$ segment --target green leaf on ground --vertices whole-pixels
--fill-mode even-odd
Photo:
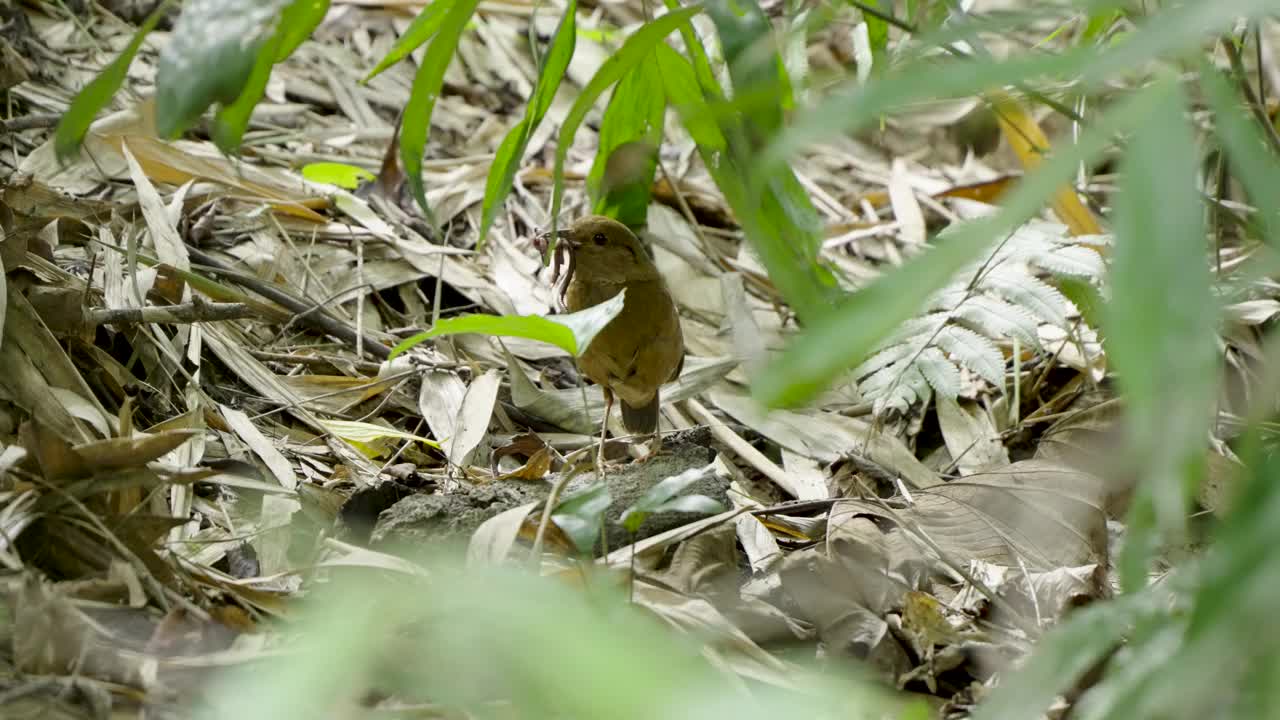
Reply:
[[[391,352],[392,359],[414,346],[430,338],[447,335],[472,333],[494,336],[520,337],[548,343],[561,348],[577,358],[583,352],[598,333],[623,310],[625,290],[609,300],[575,313],[553,316],[499,316],[484,314],[473,314],[440,320],[432,329],[413,336],[399,343]]]

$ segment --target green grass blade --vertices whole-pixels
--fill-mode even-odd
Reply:
[[[480,0],[454,0],[445,14],[415,76],[413,87],[402,117],[400,140],[400,156],[412,194],[431,224],[435,223],[426,199],[422,173],[422,167],[432,112],[442,86],[445,72],[454,55],[461,35]]]
[[[523,119],[509,131],[498,149],[487,179],[482,208],[482,221],[479,235],[478,246],[482,245],[499,208],[512,187],[515,174],[523,157],[529,139],[550,106],[573,55],[576,45],[576,0],[570,0],[553,37]]]
[[[565,160],[575,134],[587,114],[604,91],[617,82],[634,66],[649,56],[651,50],[676,28],[687,24],[691,17],[701,11],[701,7],[691,7],[671,12],[647,23],[626,39],[622,47],[605,61],[582,91],[567,115],[561,129],[555,160],[553,194],[551,214],[554,231],[563,199],[564,185],[563,177]]]
[[[388,53],[362,81],[366,83],[374,77],[409,55],[417,48],[431,39],[440,28],[448,12],[458,0],[436,0],[424,8],[414,19],[410,25]]]
[[[77,152],[84,137],[96,116],[110,101],[122,83],[133,60],[147,35],[153,30],[169,8],[171,2],[165,2],[155,8],[148,16],[121,53],[77,94],[60,120],[55,132],[55,148],[58,158],[65,160]]]
[[[811,399],[846,369],[860,363],[891,331],[916,314],[927,297],[945,284],[964,265],[1033,216],[1059,186],[1070,179],[1078,164],[1103,151],[1112,135],[1121,129],[1136,126],[1149,118],[1154,104],[1150,93],[1141,93],[1101,116],[1094,127],[1083,133],[1078,143],[1057,148],[1058,153],[1021,181],[1008,197],[1003,209],[993,216],[948,229],[935,248],[883,276],[848,299],[842,306],[793,339],[785,350],[766,367],[752,389],[761,402],[773,406],[797,406]]]
[[[1068,688],[1118,644],[1133,625],[1148,617],[1161,613],[1163,608],[1151,595],[1125,597],[1114,602],[1102,603],[1080,610],[1044,637],[1025,665],[1003,681],[975,711],[971,720],[1023,720],[1041,715],[1059,694]]]
[[[706,97],[707,90],[700,85],[695,65],[668,45],[658,45],[655,56],[663,81],[663,90],[669,104],[677,109],[684,127],[696,144],[703,157],[712,157],[727,150],[728,144]],[[718,93],[718,86],[712,90]]]

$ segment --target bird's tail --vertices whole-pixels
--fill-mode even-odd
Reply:
[[[623,423],[628,432],[637,435],[652,434],[657,431],[659,414],[659,396],[656,392],[652,399],[646,404],[636,407],[631,406],[624,400],[620,400],[621,412]]]

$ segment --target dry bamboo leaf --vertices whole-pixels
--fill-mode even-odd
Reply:
[[[531,524],[529,514],[542,503],[538,500],[514,507],[486,520],[472,535],[467,548],[467,565],[486,564],[500,564],[507,559],[516,541],[522,533],[531,531],[525,524]]]
[[[960,474],[970,475],[985,468],[1009,466],[1009,458],[996,428],[989,415],[982,407],[967,402],[963,404],[954,399],[938,395],[936,402],[939,424],[947,448]]]
[[[220,404],[219,410],[233,431],[266,465],[281,486],[289,490],[296,490],[298,482],[292,466],[284,456],[250,419],[244,412]]]
[[[479,447],[487,432],[501,382],[501,373],[497,370],[491,370],[472,380],[463,399],[456,421],[456,433],[445,441],[446,453],[450,463],[459,467],[467,466],[474,451]]]
[[[997,471],[989,471],[914,493],[914,503],[896,509],[870,501],[842,500],[832,509],[829,524],[829,539],[845,533],[844,525],[862,516],[882,519],[903,532],[884,534],[890,552],[905,556],[914,552],[907,547],[927,548],[930,553],[940,552],[949,560],[963,563],[973,558],[1005,566],[1045,569],[1104,561],[1108,554],[1104,506],[1105,484],[1095,476],[1048,462],[1032,460],[1012,464]]]

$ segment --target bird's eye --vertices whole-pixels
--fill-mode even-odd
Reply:
[[[593,236],[593,241],[596,245],[601,246],[607,244],[607,240],[606,236],[602,233],[598,233]]]

